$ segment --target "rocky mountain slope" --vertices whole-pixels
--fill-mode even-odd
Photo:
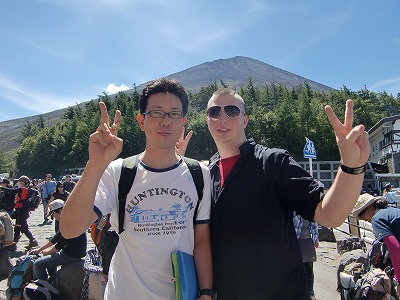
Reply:
[[[254,85],[260,88],[264,88],[266,84],[278,84],[286,86],[290,88],[302,85],[306,80],[312,90],[321,91],[328,91],[333,89],[330,87],[289,72],[275,67],[258,60],[246,57],[238,56],[227,59],[219,59],[211,62],[207,62],[167,76],[179,80],[186,89],[190,91],[194,91],[215,81],[219,84],[221,80],[230,87],[235,88],[242,86],[247,86],[250,77]],[[0,152],[8,153],[16,150],[20,145],[18,141],[21,132],[27,121],[32,122],[36,120],[39,116],[34,116],[1,122],[0,123]],[[64,113],[64,109],[42,114],[46,126],[52,125],[60,120]],[[144,83],[138,86],[138,91],[142,90],[146,83]],[[130,94],[133,90],[129,90],[124,93]]]

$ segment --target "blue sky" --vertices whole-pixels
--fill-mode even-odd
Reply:
[[[103,92],[112,93],[206,62],[240,55],[253,58],[337,89],[346,86],[355,92],[365,87],[374,92],[385,91],[396,96],[400,91],[400,0],[376,1],[367,0],[305,1],[283,0],[278,1],[238,0],[225,1],[205,0],[94,0],[73,1],[69,0],[14,0],[2,2],[0,8],[0,121],[35,115],[74,105],[94,98]]]

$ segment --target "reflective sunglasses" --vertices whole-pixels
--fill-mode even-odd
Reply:
[[[149,115],[154,118],[164,118],[166,114],[167,115],[172,119],[179,119],[183,118],[183,112],[181,111],[176,111],[166,112],[159,110],[151,110],[151,111],[144,113],[141,114],[145,115]]]
[[[234,105],[228,105],[224,106],[213,106],[207,109],[207,115],[209,118],[217,120],[220,117],[222,109],[222,107],[227,117],[233,119],[238,118],[240,115],[241,111],[239,107]]]

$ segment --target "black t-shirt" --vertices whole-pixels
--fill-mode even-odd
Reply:
[[[87,241],[86,232],[83,233],[79,236],[75,238],[69,239],[65,239],[61,234],[59,230],[51,239],[50,241],[51,243],[57,245],[54,247],[58,250],[63,250],[64,253],[70,257],[75,258],[81,258],[85,256],[86,254]]]
[[[54,192],[51,194],[54,198],[55,199],[60,199],[66,201],[68,197],[70,194],[70,193],[66,191],[65,190],[63,194],[58,192]]]

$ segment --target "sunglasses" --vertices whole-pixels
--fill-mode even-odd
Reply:
[[[235,119],[239,117],[240,115],[240,113],[242,113],[239,107],[234,105],[228,105],[224,106],[213,106],[207,109],[207,116],[211,119],[217,120],[220,117],[222,109],[223,109],[227,117],[231,119]],[[244,112],[243,115],[245,115]]]

